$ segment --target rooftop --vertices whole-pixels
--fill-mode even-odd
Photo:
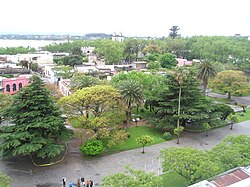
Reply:
[[[188,187],[250,187],[250,166],[246,166],[248,167],[241,167],[235,168],[226,172],[216,176],[209,180],[205,180],[198,183],[194,184]]]

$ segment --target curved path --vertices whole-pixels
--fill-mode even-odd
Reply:
[[[16,160],[7,162],[5,161],[0,161],[0,170],[13,178],[13,187],[61,187],[61,178],[65,176],[69,182],[70,179],[75,183],[77,178],[83,176],[88,179],[93,179],[97,187],[103,176],[118,172],[123,171],[126,164],[130,164],[135,168],[145,169],[147,171],[153,171],[157,173],[161,172],[160,165],[160,161],[158,158],[160,150],[173,146],[180,147],[192,147],[204,150],[212,148],[222,140],[225,136],[233,134],[243,134],[250,135],[250,121],[247,121],[236,124],[233,130],[229,130],[229,126],[218,129],[215,129],[209,132],[209,136],[205,137],[204,133],[196,133],[184,132],[180,140],[180,144],[176,145],[176,140],[155,145],[145,148],[146,153],[141,155],[141,149],[136,149],[122,152],[104,157],[91,159],[82,158],[78,153],[71,149],[65,160],[61,163],[53,166],[42,168],[33,166],[29,160]]]

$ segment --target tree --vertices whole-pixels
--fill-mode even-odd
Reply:
[[[161,66],[161,67],[171,69],[175,67],[176,67],[177,63],[178,63],[176,59],[176,56],[169,53],[164,53],[166,54],[161,55],[159,59]]]
[[[214,113],[218,113],[220,114],[219,116],[221,120],[226,120],[226,119],[230,114],[234,112],[234,111],[229,105],[225,104],[216,104],[213,111]]]
[[[1,140],[0,151],[4,157],[33,155],[41,158],[50,157],[54,157],[60,154],[64,150],[64,146],[60,144],[62,141],[67,139],[69,134],[64,124],[64,120],[62,119],[61,114],[55,103],[51,98],[48,91],[44,86],[43,81],[37,76],[33,76],[31,79],[31,83],[20,91],[17,95],[14,96],[13,104],[5,110],[4,116],[9,117],[13,120],[14,125],[10,126],[5,126],[1,127],[1,131],[0,138]]]
[[[172,26],[172,28],[168,30],[172,31],[169,33],[169,35],[171,38],[175,38],[181,35],[178,34],[178,30],[181,29],[177,26]]]
[[[250,157],[249,153],[250,147],[250,137],[246,135],[239,135],[235,136],[229,136],[225,138],[222,142],[217,145],[212,149],[208,152],[210,158],[215,162],[217,162],[221,164],[221,168],[225,171],[237,167],[245,166],[249,165],[250,161]]]
[[[177,116],[178,114],[177,125],[177,131],[181,130],[179,128],[179,124],[180,118],[179,120],[180,114],[181,98],[181,93],[183,84],[186,78],[185,71],[183,68],[180,68],[176,70],[176,79],[179,85],[179,89],[178,104],[178,112]],[[179,135],[178,137],[178,144],[179,142]]]
[[[76,65],[82,65],[83,61],[82,57],[78,55],[74,55],[70,56],[67,56],[61,59],[63,65],[67,66],[71,66],[74,67]]]
[[[174,130],[174,134],[177,135],[177,144],[179,144],[179,139],[180,135],[184,129],[185,128],[181,126],[177,126]]]
[[[72,55],[77,55],[81,56],[82,54],[82,52],[81,47],[74,47],[72,51]]]
[[[160,62],[149,62],[148,65],[148,69],[157,69],[161,68],[161,66]]]
[[[178,148],[172,147],[167,149],[163,149],[160,154],[160,155],[162,159],[162,163],[163,173],[172,172],[178,173],[179,174],[187,179],[191,184],[211,177],[223,171],[220,166],[220,163],[217,162],[213,160],[204,152],[203,151],[191,148]]]
[[[144,48],[142,52],[145,54],[160,54],[161,52],[161,50],[158,45],[154,44],[150,44]]]
[[[77,73],[70,79],[71,83],[71,89],[74,93],[77,90],[87,87],[89,87],[94,86],[99,84],[100,80],[97,78],[91,76],[87,76],[83,73]]]
[[[230,130],[233,130],[233,124],[239,122],[239,119],[236,114],[232,114],[232,112],[228,117],[228,118],[230,122]]]
[[[202,80],[203,88],[203,94],[205,97],[208,83],[208,78],[210,77],[214,77],[216,74],[216,72],[211,63],[206,61],[205,61],[201,62],[201,63],[199,67],[199,71],[197,76],[198,78],[198,79]]]
[[[137,143],[142,145],[143,150],[142,153],[144,154],[145,153],[144,150],[145,145],[152,143],[154,140],[151,136],[147,135],[142,135],[142,136],[136,139],[136,141]]]
[[[8,176],[2,173],[0,173],[0,187],[11,187],[11,183],[12,179]]]
[[[249,92],[249,85],[247,79],[247,78],[244,73],[245,72],[240,71],[228,70],[224,70],[226,71],[219,72],[215,78],[211,81],[211,88],[216,89],[220,91],[228,94],[228,100],[231,100],[231,95],[241,95],[248,94]]]
[[[155,176],[155,174],[153,173],[146,173],[145,171],[141,170],[135,170],[128,166],[126,166],[126,171],[123,173],[118,173],[107,176],[102,179],[101,186],[106,187],[111,187],[109,186],[116,187],[126,186],[133,187],[153,187],[157,186],[158,187],[163,187],[162,180],[159,176]]]
[[[38,70],[38,63],[32,63],[31,66],[31,70],[37,72]]]
[[[88,87],[78,90],[71,95],[66,97],[61,98],[59,102],[63,108],[65,112],[75,116],[76,115],[81,115],[79,116],[85,115],[88,119],[88,117],[90,113],[94,115],[95,117],[99,117],[103,112],[106,112],[117,108],[119,104],[120,99],[120,95],[119,90],[111,86],[105,85],[95,85],[97,86]]]
[[[125,44],[124,50],[125,54],[129,61],[130,63],[133,60],[138,60],[138,56],[139,52],[143,52],[143,50],[146,45],[146,41],[142,39],[135,39],[129,38],[124,41],[124,46]]]
[[[192,124],[196,124],[198,125],[205,120],[208,120],[208,116],[210,109],[211,101],[204,98],[198,85],[199,85],[194,73],[190,68],[189,71],[185,72],[185,79],[181,87],[181,92],[180,90],[180,85],[178,81],[178,72],[167,74],[165,78],[164,83],[165,89],[163,86],[159,93],[155,94],[154,98],[155,114],[156,120],[152,121],[152,125],[158,128],[172,130],[175,128],[179,118],[179,125],[185,126],[188,122]],[[180,93],[182,94],[180,98]]]
[[[136,81],[132,80],[128,80],[120,83],[119,89],[121,94],[121,98],[124,103],[126,107],[126,127],[128,131],[130,127],[130,125],[131,111],[134,106],[138,106],[142,104],[144,101],[144,96],[142,86]]]
[[[74,72],[73,68],[70,66],[60,65],[62,66],[55,66],[53,69],[54,73],[55,71],[55,76],[60,78],[67,79],[71,78],[73,76]]]
[[[105,61],[105,64],[110,64],[108,65],[116,64],[120,64],[120,62],[123,56],[124,46],[125,45],[121,42],[114,41],[110,40],[101,40],[97,49],[97,52],[100,57],[104,57]]]
[[[27,68],[28,70],[29,62],[26,60],[21,60],[20,63],[21,66]]]
[[[58,88],[58,86],[54,84],[50,83],[46,83],[45,87],[47,88],[45,89],[48,89],[52,98],[56,101],[58,101],[61,97],[62,99],[63,95]]]
[[[13,96],[12,95],[0,93],[0,102],[1,100],[0,105],[0,125],[2,121],[2,112],[7,108],[12,105],[13,100]]]

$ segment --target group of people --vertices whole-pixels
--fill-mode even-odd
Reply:
[[[84,177],[80,177],[82,178],[78,178],[76,183],[74,183],[71,181],[69,181],[68,186],[69,187],[73,187],[73,185],[79,187],[93,187],[94,185],[93,180],[86,180],[86,182]],[[66,177],[63,177],[62,179],[63,187],[66,187],[67,183],[67,181]]]

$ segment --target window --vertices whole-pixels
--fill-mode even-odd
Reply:
[[[17,90],[16,85],[17,84],[13,84],[12,86],[12,90],[15,91]]]
[[[6,91],[9,92],[10,92],[10,85],[8,83],[6,86]]]
[[[19,91],[22,87],[22,83],[19,83]]]

